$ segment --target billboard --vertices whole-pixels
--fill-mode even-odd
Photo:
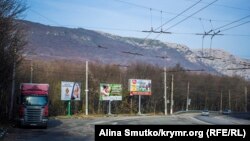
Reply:
[[[129,91],[131,96],[134,95],[151,95],[151,80],[137,79],[129,79]]]
[[[75,82],[70,82],[62,81],[61,84],[61,100],[80,100],[81,87],[81,83]]]
[[[122,85],[120,84],[112,84],[100,83],[100,100],[122,100]]]

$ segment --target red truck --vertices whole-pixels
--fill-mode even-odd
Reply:
[[[49,84],[28,83],[27,83],[21,83],[20,86],[19,105],[19,124],[21,127],[24,126],[40,126],[44,128],[47,128],[48,116],[48,111],[49,113],[48,107],[49,103],[48,100]]]

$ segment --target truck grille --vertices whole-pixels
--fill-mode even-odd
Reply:
[[[24,118],[25,116],[25,121],[28,122],[32,123],[39,122],[41,121],[42,117],[42,108],[38,107],[39,108],[33,107],[27,107],[25,111],[25,115]]]

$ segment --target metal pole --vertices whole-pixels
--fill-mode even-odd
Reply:
[[[174,76],[172,73],[171,89],[171,103],[170,107],[171,105],[170,110],[170,115],[174,114],[173,113],[173,101],[174,103],[173,98],[173,84],[174,86],[173,82]]]
[[[220,103],[220,113],[222,113],[222,101],[223,103],[222,96],[222,92],[221,90]]]
[[[245,112],[247,112],[247,101],[248,103],[247,94],[247,87],[245,87]]]
[[[188,111],[189,101],[189,82],[188,80],[187,87],[187,98],[186,107],[186,111]]]
[[[108,111],[108,115],[111,115],[111,100],[109,100],[109,106]]]
[[[71,106],[71,101],[68,101],[68,116],[70,116]]]
[[[31,64],[30,68],[31,66],[30,71],[31,71],[30,76],[30,83],[32,83],[33,77],[33,63],[31,59]]]
[[[86,94],[86,102],[85,105],[86,103],[85,108],[85,114],[88,115],[88,61],[86,61],[86,86],[85,90]]]
[[[202,38],[202,55],[201,53],[203,59],[204,56],[204,52],[203,49],[204,39],[205,35],[203,35]]]
[[[165,107],[165,111],[164,112],[166,116],[167,114],[167,78],[166,74],[167,76],[166,71],[166,67],[164,67],[164,101]]]
[[[141,95],[139,95],[139,100],[138,111],[138,115],[141,115]]]
[[[132,98],[131,96],[130,103],[130,110],[131,108],[130,112],[132,115]]]
[[[231,100],[230,102],[231,97],[230,90],[229,91],[229,100],[228,98],[229,102],[229,108],[231,111]]]

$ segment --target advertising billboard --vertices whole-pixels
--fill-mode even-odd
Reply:
[[[62,81],[61,84],[61,100],[80,100],[81,87],[81,83],[76,82],[72,82]]]
[[[129,91],[131,96],[134,95],[151,95],[151,80],[137,79],[129,79]]]
[[[122,85],[120,84],[112,84],[100,83],[100,100],[122,100]]]

